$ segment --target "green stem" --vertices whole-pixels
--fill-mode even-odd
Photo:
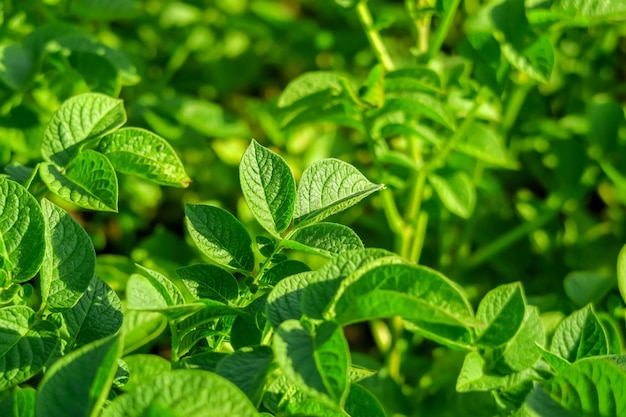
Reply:
[[[392,344],[388,358],[388,364],[389,376],[395,381],[402,384],[401,363],[401,347],[398,342],[400,341],[404,330],[403,321],[402,317],[398,316],[391,317],[390,325],[392,337]]]
[[[523,84],[518,84],[513,90],[507,101],[501,125],[501,132],[506,141],[508,137],[509,133],[517,119],[528,94],[534,85],[530,83],[525,83]]]
[[[391,71],[395,69],[395,66],[386,48],[378,31],[374,26],[373,19],[369,10],[366,0],[360,0],[356,7],[357,14],[372,48],[378,59],[385,69],[387,71]]]
[[[444,10],[441,20],[430,43],[427,54],[427,59],[429,60],[433,57],[438,54],[452,25],[455,16],[461,0],[452,0],[449,7]]]
[[[169,323],[171,338],[171,365],[172,369],[176,369],[179,361],[179,340],[178,331],[176,327],[176,323],[170,320]]]

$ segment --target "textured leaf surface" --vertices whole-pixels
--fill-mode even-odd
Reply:
[[[501,361],[509,368],[515,371],[522,371],[533,366],[541,356],[541,349],[537,346],[544,346],[546,342],[546,333],[537,308],[533,306],[526,306],[526,314],[524,320],[517,333],[506,344],[502,352]]]
[[[553,336],[550,351],[571,362],[587,357],[608,354],[608,343],[605,332],[590,305],[576,311],[569,316],[565,318],[557,328]]]
[[[290,236],[288,240],[283,241],[283,246],[319,255],[330,258],[347,251],[354,250],[363,249],[363,244],[361,240],[353,230],[346,226],[334,223],[323,222],[308,225],[298,229]]]
[[[338,95],[343,89],[344,84],[346,80],[337,74],[329,72],[318,71],[320,72],[308,72],[291,81],[282,93],[278,101],[278,107],[286,107],[294,105],[299,101],[309,96],[322,92],[329,92],[334,95]]]
[[[122,101],[100,94],[88,93],[75,96],[64,102],[56,112],[46,128],[41,146],[42,157],[46,160],[60,166],[65,166],[77,155],[84,141],[96,138],[116,129],[127,120]]]
[[[44,199],[42,205],[46,226],[46,253],[41,271],[41,283],[42,297],[51,311],[59,311],[68,309],[75,305],[87,289],[94,276],[95,271],[96,257],[92,242],[86,231],[63,209]]]
[[[309,166],[303,173],[298,188],[295,205],[295,225],[299,227],[312,222],[320,221],[329,216],[344,210],[376,191],[383,189],[383,185],[374,184],[368,180],[353,166],[337,159],[323,159]]]
[[[230,300],[235,300],[238,296],[238,284],[233,275],[221,268],[213,265],[203,264],[198,264],[176,269],[177,273],[185,286],[190,292],[194,296],[199,299],[212,299],[227,303]]]
[[[164,372],[155,379],[140,385],[130,392],[117,397],[103,412],[102,417],[145,417],[157,405],[169,408],[178,416],[193,417],[204,417],[208,415],[223,416],[258,417],[256,409],[243,392],[228,380],[214,373],[198,370],[174,370]]]
[[[112,337],[99,340],[66,355],[54,363],[47,372],[39,388],[36,403],[37,416],[46,417],[70,416],[83,417],[95,416],[99,414],[106,399],[117,368],[117,362],[122,353],[122,346],[119,337]]]
[[[16,282],[27,281],[35,275],[40,267],[45,253],[44,226],[42,211],[37,201],[27,190],[17,183],[0,177],[0,270],[8,271],[12,280]]]
[[[67,166],[64,171],[52,163],[42,164],[40,168],[40,174],[42,179],[51,191],[63,199],[80,207],[95,210],[117,212],[118,190],[117,178],[113,167],[106,157],[92,150],[86,150],[77,155]]]
[[[185,208],[186,222],[189,232],[194,242],[201,252],[218,264],[248,272],[254,269],[254,255],[251,248],[252,241],[244,226],[231,214],[225,210],[214,206],[199,204],[187,204]]]
[[[35,417],[35,406],[36,392],[32,387],[22,388],[16,387],[11,394],[0,401],[0,415],[8,417]]]
[[[270,293],[267,300],[266,313],[267,318],[275,329],[284,321],[291,319],[299,320],[302,316],[301,301],[302,295],[310,279],[315,273],[311,271],[290,276],[278,282],[274,288]]]
[[[481,301],[476,314],[476,318],[487,324],[486,327],[480,329],[478,337],[477,343],[483,346],[490,347],[497,347],[509,341],[517,332],[523,321],[526,314],[525,305],[526,305],[522,287],[519,282],[510,284],[502,285],[488,292]]]
[[[244,196],[258,222],[270,233],[276,235],[286,229],[291,222],[294,210],[295,192],[295,181],[290,169],[282,157],[257,143],[253,140],[244,154],[239,167],[241,187]]]
[[[509,61],[512,65],[532,78],[539,82],[545,83],[549,81],[555,61],[555,54],[554,49],[549,39],[544,36],[540,36],[522,50],[518,50],[510,44],[506,44],[502,45],[502,50],[503,54]]]
[[[588,24],[596,24],[614,22],[612,21],[626,20],[626,3],[619,0],[560,0],[555,2],[554,10],[558,12],[564,12],[573,18],[576,23],[585,25]]]
[[[476,191],[468,174],[461,171],[457,171],[451,172],[447,170],[442,170],[435,174],[429,175],[428,179],[435,191],[437,195],[447,210],[461,217],[466,219],[470,217],[474,210],[476,202]]]
[[[56,351],[60,342],[56,328],[50,321],[34,321],[35,312],[27,306],[11,306],[0,309],[0,391],[9,388],[25,381],[40,371]]]
[[[136,128],[123,128],[103,137],[100,141],[96,150],[106,156],[117,171],[127,174],[133,174],[163,185],[186,187],[191,182],[180,160],[172,147],[166,140],[147,130]]]
[[[304,272],[310,271],[310,267],[302,262],[294,260],[286,260],[275,265],[264,273],[260,279],[259,282],[263,284],[275,285],[283,279],[290,276]]]
[[[273,365],[274,356],[272,350],[267,346],[258,346],[251,348],[244,348],[237,351],[221,360],[216,367],[215,372],[235,384],[255,405],[259,404],[268,375]]]
[[[117,295],[106,283],[94,275],[86,291],[78,301],[71,309],[63,311],[63,317],[71,339],[69,340],[76,346],[81,346],[112,335],[116,333],[122,327],[123,317],[121,302]]]
[[[341,329],[331,322],[325,322],[317,328],[314,334],[304,328],[298,320],[287,320],[280,325],[275,334],[273,348],[276,360],[284,374],[301,390],[313,397],[333,405],[342,406],[345,400],[349,386],[348,380],[349,356],[348,346]]]
[[[130,391],[139,386],[148,383],[162,373],[171,370],[171,362],[160,356],[152,354],[135,354],[122,358],[127,365],[129,370],[129,380],[121,389],[124,391]]]

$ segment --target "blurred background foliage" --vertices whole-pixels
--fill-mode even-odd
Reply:
[[[401,198],[410,172],[400,164],[388,163],[385,178],[377,178],[363,132],[329,122],[284,123],[285,114],[277,106],[278,97],[290,82],[308,71],[337,71],[359,88],[378,61],[354,12],[331,1],[301,0],[130,1],[126,0],[4,0],[0,7],[0,164],[8,173],[19,171],[19,164],[32,166],[40,160],[39,147],[43,127],[63,100],[82,92],[93,91],[124,98],[130,126],[148,127],[171,142],[194,182],[186,189],[161,188],[135,177],[121,176],[120,214],[113,215],[72,210],[92,237],[99,253],[99,274],[114,284],[133,261],[169,272],[200,258],[184,243],[183,206],[185,202],[212,201],[234,212],[249,226],[261,233],[241,196],[236,165],[252,137],[283,155],[298,176],[302,168],[323,157],[336,157],[356,165],[375,181],[383,181]],[[488,106],[481,107],[477,118],[493,128],[499,138],[507,164],[487,164],[458,151],[448,156],[445,169],[469,173],[477,191],[474,213],[464,219],[445,209],[433,193],[422,205],[430,220],[420,263],[436,268],[461,284],[475,301],[498,284],[519,280],[524,283],[530,302],[561,317],[591,301],[609,322],[613,320],[623,345],[623,304],[615,285],[615,261],[626,238],[626,126],[623,115],[626,98],[626,25],[606,19],[561,23],[546,13],[561,2],[526,0],[526,21],[508,21],[514,14],[484,20],[498,2],[463,1],[437,56],[424,58],[414,32],[413,20],[428,18],[434,30],[442,1],[422,2],[427,6],[411,18],[406,6],[412,2],[372,0],[368,2],[378,30],[398,68],[426,63],[442,80],[448,107],[461,119],[484,84],[496,92]],[[421,403],[435,415],[439,407],[457,404],[469,415],[480,415],[483,397],[453,392],[463,355],[408,335],[403,342],[403,381],[391,381],[382,370],[368,385],[385,401],[388,413],[411,414],[412,404]],[[550,40],[555,63],[544,82],[534,82],[498,55],[478,57],[466,41],[471,34],[492,31],[510,42],[523,24]],[[367,245],[394,249],[394,240],[377,197],[341,215],[339,222],[352,226]],[[363,351],[354,360],[379,370],[380,353],[368,332],[356,327],[350,337],[355,349]],[[484,66],[495,68],[498,78],[489,78]],[[403,142],[390,140],[390,148],[403,150]]]

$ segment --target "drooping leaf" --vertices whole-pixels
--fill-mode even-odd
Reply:
[[[441,201],[447,210],[461,217],[466,219],[470,217],[474,210],[476,202],[476,190],[468,174],[462,171],[440,170],[428,176],[429,181]]]
[[[63,199],[80,207],[95,210],[117,212],[118,198],[118,189],[117,178],[113,167],[106,157],[92,150],[84,150],[70,161],[66,168],[62,169],[52,163],[43,163],[40,168],[40,176],[51,191]]]
[[[35,321],[35,312],[27,306],[8,306],[0,309],[0,390],[4,390],[26,381],[39,372],[56,352],[60,341],[56,326],[48,321]]]
[[[290,224],[293,216],[295,196],[295,181],[290,169],[282,157],[259,144],[253,140],[244,154],[239,169],[241,186],[243,194],[257,221],[270,233],[276,235],[284,231]]]
[[[133,174],[163,185],[182,187],[188,186],[191,181],[182,164],[171,145],[164,139],[149,131],[137,128],[122,128],[105,136],[100,140],[96,150],[106,156],[117,171],[127,174]]]
[[[344,210],[371,194],[383,188],[384,186],[370,182],[353,166],[337,159],[323,159],[309,166],[303,173],[298,187],[295,205],[294,222],[296,227],[301,227],[307,224],[320,221],[329,216]]]
[[[488,292],[483,298],[480,303],[475,317],[485,323],[486,327],[480,329],[477,341],[479,345],[492,348],[500,346],[509,341],[516,334],[522,323],[526,314],[526,305],[525,298],[521,284],[519,282],[515,283],[502,285]]]
[[[251,247],[252,241],[244,226],[231,214],[225,210],[214,206],[199,204],[187,204],[185,207],[186,223],[192,239],[201,252],[218,264],[246,272],[252,271],[254,267],[254,255]]]
[[[123,320],[121,301],[115,292],[106,283],[96,276],[94,276],[89,284],[86,291],[74,306],[70,309],[63,311],[63,317],[67,328],[71,338],[70,346],[81,346],[112,335],[116,333],[121,328]]]
[[[95,251],[90,238],[86,231],[64,210],[45,199],[41,202],[46,226],[46,253],[41,271],[41,285],[42,297],[48,308],[52,311],[60,311],[68,309],[75,305],[85,292],[94,276],[96,260]]]
[[[273,362],[274,358],[272,350],[267,346],[258,346],[251,348],[243,348],[224,358],[218,363],[215,372],[235,384],[240,390],[244,392],[249,399],[255,406],[259,405],[263,393],[263,389],[273,366]]]
[[[136,354],[123,357],[129,369],[129,380],[121,389],[126,392],[131,391],[140,385],[148,383],[162,373],[171,370],[171,365],[169,361],[160,356],[152,354]]]
[[[285,247],[319,255],[324,257],[331,258],[341,253],[352,250],[363,249],[363,244],[358,236],[353,230],[346,226],[335,223],[322,222],[305,226],[298,229],[285,240],[282,242]]]
[[[176,271],[186,288],[198,299],[214,299],[226,303],[230,300],[235,300],[238,296],[239,289],[238,284],[233,275],[221,268],[213,265],[203,264],[198,264],[180,268],[179,267]]]
[[[27,281],[35,275],[40,267],[45,253],[44,226],[42,211],[36,199],[24,188],[16,182],[0,177],[0,271],[5,270],[14,282],[22,282]]]
[[[243,392],[226,379],[214,373],[200,370],[185,370],[165,371],[155,378],[138,386],[130,392],[117,397],[103,412],[102,417],[144,417],[158,406],[166,407],[174,412],[176,416],[197,417],[204,417],[208,415],[215,415],[247,417],[254,417],[258,415],[256,409]]]
[[[608,354],[608,343],[605,332],[590,304],[588,306],[576,311],[564,319],[554,332],[550,349],[551,352],[556,354],[570,362],[574,362],[580,359],[593,356]]]
[[[46,160],[60,166],[65,166],[78,154],[85,141],[97,138],[116,129],[126,121],[126,114],[121,100],[112,98],[101,94],[87,93],[72,97],[63,103],[47,126],[41,146],[42,157]]]
[[[117,362],[123,352],[120,337],[109,337],[96,341],[66,355],[54,363],[46,373],[39,389],[36,402],[36,411],[38,416],[45,417],[68,415],[79,417],[98,416],[106,399],[117,368]]]
[[[287,320],[280,325],[275,334],[273,347],[275,358],[284,374],[300,389],[309,395],[333,406],[343,406],[349,389],[348,376],[348,370],[350,361],[348,346],[341,328],[331,322],[326,322],[319,326],[313,333],[308,330],[297,320]]]
[[[309,271],[290,276],[278,282],[268,296],[266,310],[266,315],[271,325],[276,328],[284,321],[291,319],[299,320],[302,316],[301,303],[302,295],[310,279],[316,273]]]

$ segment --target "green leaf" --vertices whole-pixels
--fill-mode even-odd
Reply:
[[[516,334],[522,323],[526,315],[526,305],[525,298],[521,284],[517,281],[516,283],[501,285],[490,291],[483,297],[477,309],[476,318],[487,324],[486,327],[479,329],[477,342],[480,346],[494,348],[502,345],[509,341]]]
[[[546,83],[549,81],[555,61],[555,53],[551,42],[546,36],[540,36],[522,50],[519,50],[510,44],[502,44],[502,50],[503,54],[512,65],[532,78],[539,82]]]
[[[16,91],[20,91],[24,90],[28,87],[32,80],[36,70],[36,63],[35,58],[31,52],[19,45],[2,45],[0,48],[0,81],[10,88]]]
[[[117,295],[106,283],[95,275],[90,282],[86,291],[78,301],[71,309],[63,311],[63,316],[70,338],[68,345],[71,347],[84,345],[117,333],[122,326],[123,318],[121,302]]]
[[[373,112],[373,116],[379,116],[385,113],[401,111],[410,116],[416,118],[423,116],[451,130],[456,130],[456,125],[455,120],[447,106],[439,100],[429,94],[420,92],[405,92],[395,97],[387,98],[383,107],[379,110]]]
[[[71,65],[81,76],[90,91],[104,94],[108,96],[118,96],[121,86],[121,81],[117,69],[106,57],[93,53],[78,51],[74,51],[69,57],[69,61]]]
[[[36,392],[33,388],[27,387],[25,388],[15,387],[12,393],[1,401],[0,402],[0,415],[7,417],[35,417],[35,408]]]
[[[308,97],[323,92],[327,92],[332,95],[337,96],[343,92],[347,81],[344,77],[332,72],[317,71],[319,72],[308,72],[300,76],[289,83],[280,96],[278,100],[278,107],[283,108],[291,106],[295,104],[301,104]]]
[[[46,226],[46,253],[41,270],[41,290],[43,300],[51,311],[60,311],[68,309],[75,305],[87,289],[95,273],[96,256],[91,239],[85,230],[64,210],[45,199],[41,202]]]
[[[167,278],[158,272],[138,265],[139,268],[143,270],[144,275],[134,274],[129,278],[126,289],[127,307],[129,309],[147,311],[157,311],[165,315],[172,320],[185,316],[202,309],[204,305],[201,303],[193,303],[185,304],[184,297],[178,288]]]
[[[382,406],[376,397],[369,391],[360,385],[352,383],[350,387],[350,391],[346,400],[345,411],[351,416],[385,417],[386,415]]]
[[[69,8],[70,13],[81,18],[101,20],[128,19],[136,15],[141,12],[138,2],[131,0],[73,0]]]
[[[586,305],[597,301],[612,289],[615,284],[615,277],[610,275],[592,271],[574,271],[567,274],[563,282],[564,288],[567,295],[578,307],[582,307]]]
[[[435,173],[429,175],[428,179],[433,188],[446,209],[462,218],[468,219],[472,214],[474,210],[476,202],[476,191],[471,179],[468,174],[462,171],[440,170]]]
[[[504,147],[502,138],[496,134],[494,130],[486,125],[481,123],[473,123],[467,133],[466,140],[457,146],[457,150],[478,159],[494,165],[505,167],[515,167],[514,163],[509,157]]]
[[[526,314],[523,322],[516,334],[504,346],[500,360],[504,365],[514,371],[522,371],[532,367],[541,356],[541,351],[540,347],[544,346],[546,342],[546,333],[537,308],[533,306],[526,306]]]
[[[118,189],[117,178],[113,167],[106,157],[92,150],[86,150],[79,153],[63,170],[52,163],[43,163],[40,167],[41,178],[51,191],[63,199],[80,207],[95,210],[117,212],[118,196]]]
[[[344,210],[354,205],[369,195],[383,188],[384,185],[375,184],[366,179],[356,168],[349,164],[336,159],[324,159],[314,163],[303,172],[297,192],[294,216],[295,227],[301,227],[309,223],[318,222],[331,215]]]
[[[295,190],[295,181],[291,171],[282,157],[259,144],[254,139],[243,155],[239,169],[242,192],[256,219],[270,234],[277,235],[285,230],[291,222],[294,210]]]
[[[258,406],[264,392],[264,388],[270,372],[272,370],[274,357],[271,349],[267,346],[258,346],[251,348],[243,348],[227,356],[218,363],[214,373],[222,376],[232,382],[242,391],[243,391],[254,405]]]
[[[125,123],[126,117],[122,101],[100,94],[88,93],[72,97],[63,103],[56,112],[46,128],[41,146],[42,155],[45,160],[60,166],[65,166],[78,154],[85,141],[97,138],[116,129]]]
[[[214,300],[204,300],[202,308],[193,314],[177,323],[178,331],[180,337],[184,337],[188,333],[198,328],[200,328],[205,324],[214,321],[220,317],[229,316],[243,316],[247,313],[240,308],[232,307]]]
[[[368,75],[367,79],[362,88],[360,89],[359,94],[361,100],[375,107],[380,107],[384,102],[384,93],[385,95],[384,84],[385,77],[384,68],[381,64],[378,64],[373,67]]]
[[[590,358],[578,361],[568,368],[564,369],[556,376],[542,385],[543,390],[555,401],[569,411],[577,415],[607,417],[616,417],[626,415],[626,398],[623,394],[626,389],[626,370],[613,361],[602,358]]]
[[[124,311],[124,319],[122,329],[122,333],[124,340],[124,353],[127,354],[141,347],[155,339],[164,331],[167,326],[167,321],[165,317],[159,313],[131,310]]]
[[[395,94],[401,94],[407,92],[420,92],[441,93],[443,92],[441,80],[438,74],[434,71],[425,67],[414,67],[412,68],[404,68],[393,71],[385,75],[384,86],[385,93],[391,96]]]
[[[280,262],[272,267],[263,274],[259,280],[260,284],[275,285],[283,279],[299,273],[310,271],[310,267],[302,262],[294,260],[286,260],[288,261]]]
[[[41,383],[36,402],[36,410],[37,416],[45,417],[72,416],[81,417],[98,416],[106,399],[117,368],[117,362],[122,353],[122,345],[119,337],[110,337],[96,341],[66,355],[54,363],[46,373]]]
[[[605,332],[590,304],[588,306],[576,311],[564,319],[555,331],[552,340],[550,351],[560,356],[570,362],[574,362],[580,359],[593,356],[608,354],[608,343]]]
[[[572,18],[574,24],[585,26],[626,20],[626,4],[619,0],[559,0],[554,2],[552,10],[558,13],[561,13]]]
[[[105,136],[100,140],[96,150],[106,156],[117,171],[138,176],[163,185],[183,187],[187,187],[191,181],[182,164],[171,145],[164,139],[149,131],[138,128],[123,128]]]
[[[200,264],[179,268],[176,271],[185,286],[193,296],[199,299],[211,299],[220,301],[226,303],[231,300],[237,299],[239,291],[238,284],[233,275],[221,268],[213,265]]]
[[[25,306],[8,306],[0,309],[0,391],[4,390],[26,381],[41,370],[58,350],[60,342],[55,325],[48,321],[35,321],[35,311]]]
[[[336,417],[345,417],[346,414],[335,409],[323,402],[315,399],[308,398],[303,401],[297,402],[291,399],[285,400],[286,406],[286,410],[289,414],[287,415],[298,416],[313,416]]]
[[[126,392],[131,391],[140,385],[148,383],[162,373],[171,370],[171,365],[169,361],[160,356],[152,354],[134,354],[123,358],[127,365],[129,370],[129,379],[127,383],[120,388]]]
[[[323,222],[308,225],[298,229],[285,240],[282,243],[285,247],[322,256],[327,258],[331,258],[341,253],[352,250],[363,249],[363,243],[356,233],[348,227],[340,224]]]
[[[489,374],[485,372],[486,362],[478,352],[469,352],[466,356],[456,384],[456,390],[459,392],[482,391],[502,391],[522,385],[527,384],[537,377],[532,369],[527,369],[521,372],[504,376],[496,374]],[[532,382],[530,386],[532,389]]]
[[[466,39],[460,42],[458,46],[459,53],[469,59],[473,64],[474,75],[477,81],[491,89],[496,95],[501,95],[508,81],[508,77],[510,70],[510,65],[501,62],[501,54],[500,45],[493,35],[493,33],[466,33]]]
[[[4,270],[9,273],[11,280],[15,282],[22,282],[27,281],[35,275],[41,266],[45,252],[45,244],[44,235],[45,231],[43,215],[37,200],[24,188],[16,182],[0,177],[0,271]]]
[[[118,397],[104,410],[101,417],[143,417],[157,406],[170,408],[177,416],[193,417],[220,416],[258,417],[256,409],[243,392],[225,378],[210,372],[199,370],[174,370],[164,372],[154,379],[137,386],[134,390]]]
[[[265,328],[267,324],[267,320],[265,314],[268,295],[264,294],[254,300],[243,309],[246,314],[236,317],[231,329],[231,344],[236,350],[244,347],[260,345],[263,337]]]
[[[225,210],[214,206],[199,204],[185,204],[186,222],[191,238],[202,253],[218,264],[248,273],[254,269],[254,255],[251,247],[252,241],[244,226],[231,214]]]
[[[619,291],[625,303],[626,303],[626,245],[624,245],[620,251],[618,256],[617,263],[617,278]]]
[[[316,273],[309,271],[290,276],[278,282],[274,288],[269,294],[266,307],[266,316],[272,326],[276,328],[284,321],[291,319],[299,320],[302,316],[301,301],[302,295],[311,278]]]
[[[280,325],[275,334],[273,347],[275,358],[284,374],[300,389],[309,395],[328,404],[341,407],[344,403],[349,389],[348,370],[350,363],[349,349],[341,328],[331,322],[324,322],[313,333],[302,326],[298,320],[287,320]]]

